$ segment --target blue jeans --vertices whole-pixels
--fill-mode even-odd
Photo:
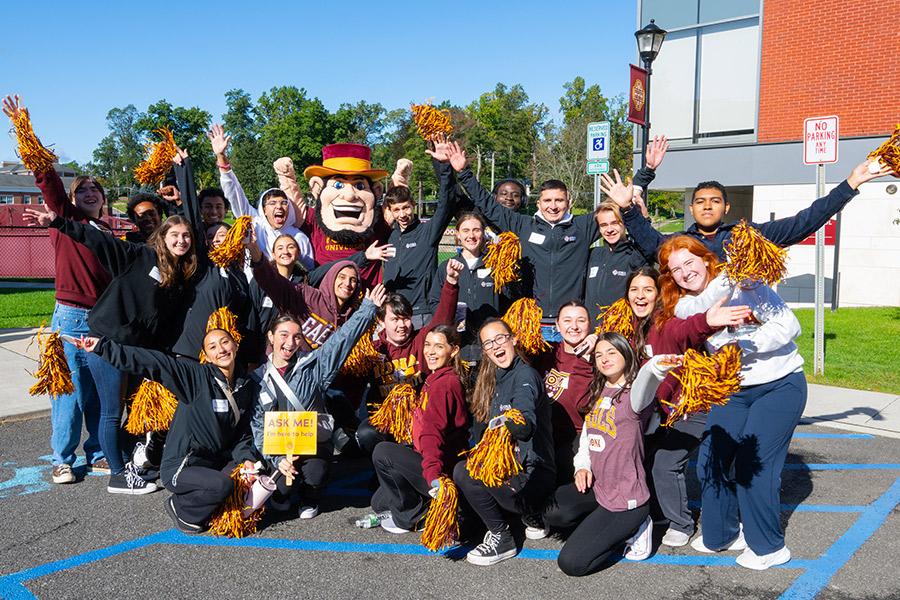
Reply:
[[[74,393],[60,396],[51,402],[51,443],[53,464],[73,464],[75,460],[75,451],[79,443],[83,421],[89,435],[83,446],[87,463],[91,464],[107,457],[112,473],[124,471],[124,458],[119,445],[119,423],[121,415],[120,396],[121,375],[119,371],[95,354],[85,352],[68,343],[63,343],[65,355],[72,374]],[[87,319],[90,310],[57,303],[53,315],[51,326],[54,330],[76,337],[89,333]]]

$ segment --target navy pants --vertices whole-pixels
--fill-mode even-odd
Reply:
[[[807,387],[803,372],[799,371],[768,383],[743,388],[723,406],[715,406],[709,414],[705,436],[701,444],[698,459],[697,474],[701,484],[702,505],[701,518],[704,545],[713,550],[722,549],[735,539],[742,523],[747,544],[758,556],[774,552],[784,547],[784,536],[780,521],[780,496],[781,474],[792,435],[805,406],[807,397]]]

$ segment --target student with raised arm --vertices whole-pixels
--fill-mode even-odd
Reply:
[[[326,407],[326,394],[351,350],[373,321],[377,309],[385,299],[384,286],[378,285],[367,293],[360,306],[346,322],[313,352],[303,352],[301,326],[294,316],[284,314],[276,318],[268,332],[268,340],[273,350],[267,361],[255,371],[254,378],[259,382],[260,390],[252,425],[257,450],[262,454],[265,411],[316,411],[319,422],[316,454],[312,456],[296,456],[292,462],[284,456],[265,456],[272,466],[286,476],[297,476],[292,486],[286,485],[286,477],[276,481],[277,490],[269,504],[281,512],[299,513],[300,519],[311,519],[318,515],[319,492],[326,482],[329,462],[335,452],[332,442],[333,420]]]
[[[258,209],[251,206],[237,178],[225,153],[231,138],[226,135],[221,125],[214,124],[208,134],[220,173],[220,184],[234,216],[239,217],[249,215],[252,219],[259,246],[265,256],[270,259],[273,245],[277,237],[283,234],[288,234],[296,240],[300,251],[300,260],[307,269],[312,269],[315,265],[313,250],[308,237],[294,225],[295,219],[294,208],[284,192],[277,188],[270,188],[260,195]]]
[[[639,208],[634,205],[631,197],[617,195],[615,201],[621,208],[625,226],[645,256],[655,255],[660,245],[666,238],[678,235],[688,235],[702,242],[721,259],[725,260],[724,247],[731,238],[731,232],[737,222],[725,224],[724,219],[730,208],[726,188],[716,180],[698,183],[693,192],[690,211],[695,223],[685,231],[671,234],[661,234],[642,216]],[[859,186],[866,182],[892,173],[890,168],[886,166],[876,173],[869,172],[868,166],[872,159],[867,160],[855,167],[848,178],[823,197],[816,200],[807,208],[793,216],[762,223],[750,223],[767,238],[778,246],[785,247],[797,244],[826,224],[837,212],[841,211],[858,192]],[[605,174],[601,176],[601,187],[606,194],[621,180],[617,172],[614,179]]]

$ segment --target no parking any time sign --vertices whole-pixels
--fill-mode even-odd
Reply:
[[[839,120],[838,116],[811,117],[804,120],[804,164],[810,165],[815,164],[836,163],[838,158]]]

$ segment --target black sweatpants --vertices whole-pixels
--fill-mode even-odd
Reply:
[[[299,473],[294,477],[292,485],[288,487],[285,476],[279,476],[276,481],[276,489],[269,501],[271,508],[276,511],[285,512],[295,509],[301,505],[316,506],[318,505],[321,490],[324,486],[329,472],[329,463],[326,457],[333,454],[333,448],[329,442],[319,446],[317,455],[295,457],[293,465]]]
[[[412,531],[425,514],[430,504],[431,498],[428,493],[431,487],[430,483],[425,481],[422,472],[422,456],[411,447],[386,441],[376,446],[372,455],[372,461],[380,485],[371,499],[371,506],[376,512],[390,511],[395,525]]]
[[[358,445],[363,452],[368,455],[372,455],[376,446],[380,443],[386,441],[394,441],[391,435],[382,433],[372,426],[368,418],[361,422],[356,432],[356,437]]]
[[[692,512],[689,508],[685,476],[690,454],[699,447],[706,425],[706,412],[676,422],[672,428],[662,428],[652,437],[648,451],[648,483],[651,487],[651,513],[655,518],[661,517],[668,521],[671,528],[691,536],[695,528]]]
[[[488,487],[482,482],[471,477],[467,471],[465,461],[460,461],[454,469],[453,478],[460,491],[488,529],[495,534],[507,528],[507,522],[502,511],[521,515],[541,513],[548,497],[554,491],[555,473],[551,469],[537,468],[526,478],[522,473],[512,478],[509,482],[497,487]]]
[[[555,497],[557,506],[545,515],[545,523],[558,527],[569,527],[581,520],[566,541],[558,557],[558,565],[563,572],[570,576],[583,576],[600,570],[615,549],[633,536],[649,514],[649,504],[645,503],[635,509],[617,512],[610,511],[598,504],[592,490],[581,494],[573,483],[558,489]],[[593,503],[593,509],[588,508]]]
[[[205,526],[213,514],[232,492],[233,484],[230,475],[237,463],[230,463],[221,470],[201,466],[183,467],[165,487],[173,493],[176,514],[185,522],[196,525]]]

